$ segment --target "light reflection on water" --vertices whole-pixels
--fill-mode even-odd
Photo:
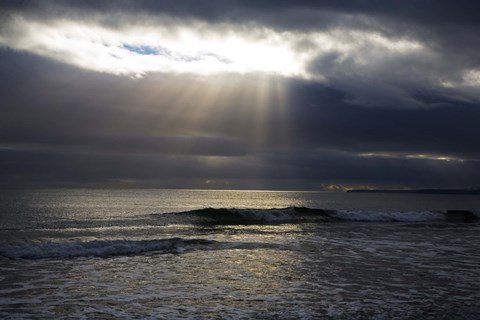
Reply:
[[[443,228],[436,228],[406,225],[372,224],[355,225],[347,224],[304,224],[271,226],[233,226],[204,230],[205,237],[226,243],[248,242],[256,245],[249,247],[221,247],[188,251],[178,254],[159,254],[153,252],[139,255],[104,258],[90,258],[2,261],[1,266],[3,278],[0,293],[0,312],[16,314],[40,314],[54,317],[65,316],[108,317],[213,318],[314,318],[320,316],[334,319],[371,318],[375,316],[407,318],[417,317],[447,319],[462,311],[468,320],[468,313],[478,315],[480,294],[477,289],[480,284],[480,272],[476,266],[480,263],[478,227],[464,226],[452,226],[448,236]],[[276,244],[276,247],[260,247],[262,243]]]
[[[303,205],[322,208],[325,203],[338,201],[337,206],[360,206],[381,208],[390,199],[390,206],[431,207],[432,199],[427,197],[408,204],[400,204],[405,198],[379,198],[377,203],[368,198],[362,202],[345,196],[304,193],[215,192],[141,191],[87,191],[74,190],[70,192],[57,191],[53,192],[41,191],[16,196],[10,195],[11,199],[30,199],[24,203],[6,200],[9,196],[1,195],[2,225],[12,229],[0,231],[0,244],[25,245],[48,242],[59,243],[100,240],[139,241],[175,238],[212,240],[217,242],[188,245],[168,251],[152,251],[114,256],[83,256],[72,258],[61,256],[45,259],[10,259],[0,256],[0,317],[41,318],[156,318],[307,319],[475,319],[480,317],[480,225],[460,223],[303,223],[236,225],[211,225],[166,224],[151,213],[179,211],[201,207],[285,207],[293,205]],[[438,200],[434,206],[454,207],[458,200]],[[464,206],[474,206],[477,200],[469,197]]]
[[[314,192],[299,192],[237,191],[175,190],[113,190],[59,189],[57,190],[3,190],[0,194],[0,227],[12,227],[16,223],[20,223],[24,226],[45,225],[45,220],[54,219],[59,223],[71,221],[86,221],[91,223],[97,220],[127,219],[137,218],[147,214],[185,211],[210,207],[215,208],[283,208],[292,206],[339,210],[406,211],[415,210],[419,211],[430,210],[480,210],[480,197],[475,195],[436,195],[414,194],[369,194]],[[53,221],[46,221],[48,226]]]

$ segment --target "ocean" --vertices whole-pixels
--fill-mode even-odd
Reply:
[[[119,190],[61,189],[55,190],[0,190],[0,318],[5,319],[376,319],[480,319],[480,195],[379,194],[308,192],[170,190]]]

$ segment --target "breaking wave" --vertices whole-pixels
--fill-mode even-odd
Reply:
[[[480,219],[480,214],[468,211],[459,210],[439,211],[419,211],[397,212],[359,211],[335,210],[314,209],[303,207],[290,207],[286,208],[258,209],[246,209],[208,208],[175,213],[159,214],[154,215],[160,219],[165,218],[174,223],[208,224],[219,225],[267,224],[315,222],[352,222],[356,221],[367,222],[475,222]]]
[[[290,248],[284,246],[272,243],[244,242],[222,242],[206,239],[185,239],[177,238],[146,240],[99,240],[87,241],[55,242],[9,245],[0,247],[0,257],[14,260],[21,259],[29,260],[34,259],[63,258],[96,257],[103,258],[117,256],[138,255],[152,253],[158,254],[173,253],[177,254],[199,250],[200,251],[231,249],[257,249],[262,248],[266,249],[287,250]]]
[[[157,215],[159,217],[167,216],[181,222],[190,222],[196,224],[217,224],[221,225],[240,224],[256,224],[281,223],[304,222],[314,222],[333,221],[327,210],[317,209],[313,209],[302,207],[289,207],[287,208],[257,209],[215,208],[208,208],[182,212]]]
[[[157,251],[165,253],[177,253],[200,246],[204,247],[215,244],[215,241],[202,239],[193,239],[171,238],[169,239],[147,240],[102,240],[53,243],[49,243],[22,245],[12,245],[4,247],[0,249],[0,255],[12,259],[32,259],[55,258],[94,257],[103,257],[123,255],[131,255]]]

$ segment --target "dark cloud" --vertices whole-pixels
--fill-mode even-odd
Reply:
[[[229,74],[207,77],[182,74],[148,73],[139,79],[85,70],[47,58],[6,48],[0,49],[0,187],[123,186],[146,187],[216,187],[239,188],[314,189],[328,183],[396,187],[477,187],[480,180],[480,126],[480,92],[477,85],[465,84],[465,73],[480,67],[478,51],[480,20],[475,16],[480,6],[473,2],[428,1],[396,2],[374,1],[233,1],[45,1],[3,1],[2,23],[8,24],[9,16],[15,14],[46,21],[55,17],[69,17],[79,20],[96,19],[113,30],[126,21],[132,22],[146,16],[149,24],[158,19],[197,19],[213,23],[226,23],[248,30],[250,25],[265,26],[278,30],[329,31],[340,27],[346,30],[377,32],[393,43],[418,43],[421,49],[381,51],[353,35],[342,38],[362,59],[335,48],[317,55],[308,65],[309,72],[324,79]],[[307,37],[298,42],[299,50],[308,50],[312,40]],[[260,89],[266,82],[268,90],[263,97]],[[272,94],[277,90],[284,94],[279,96]]]
[[[298,143],[313,147],[334,148],[362,153],[373,152],[397,152],[409,154],[425,153],[450,155],[454,157],[480,159],[480,150],[477,145],[476,137],[480,136],[480,129],[476,124],[480,116],[480,105],[447,100],[441,97],[425,93],[419,98],[430,104],[442,105],[435,108],[407,109],[398,109],[359,107],[345,102],[344,95],[339,91],[316,84],[300,82],[293,85],[291,104],[296,106],[290,115],[294,134]]]
[[[416,23],[425,25],[442,26],[440,25],[480,26],[476,13],[480,8],[477,2],[465,0],[458,1],[440,0],[397,1],[367,0],[356,0],[345,2],[330,0],[317,1],[313,0],[290,1],[286,0],[212,0],[206,1],[184,0],[180,1],[170,0],[159,1],[149,0],[134,0],[80,1],[63,1],[50,0],[40,2],[31,0],[24,0],[10,1],[2,1],[2,6],[7,9],[16,10],[46,11],[56,9],[71,13],[77,10],[107,13],[116,12],[143,12],[155,14],[163,13],[171,15],[188,16],[206,19],[230,20],[235,19],[243,21],[252,16],[256,18],[271,15],[291,14],[297,11],[318,12],[324,11],[342,13],[352,15],[360,14],[365,16],[384,17],[408,23]]]

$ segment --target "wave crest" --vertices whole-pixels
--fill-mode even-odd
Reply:
[[[207,208],[182,212],[166,214],[172,217],[183,218],[192,223],[197,224],[235,225],[236,224],[265,224],[288,223],[313,222],[324,222],[333,221],[329,210],[318,209],[314,209],[303,207],[289,207],[287,208],[255,209],[217,208]],[[160,216],[165,216],[165,214],[161,214]]]

